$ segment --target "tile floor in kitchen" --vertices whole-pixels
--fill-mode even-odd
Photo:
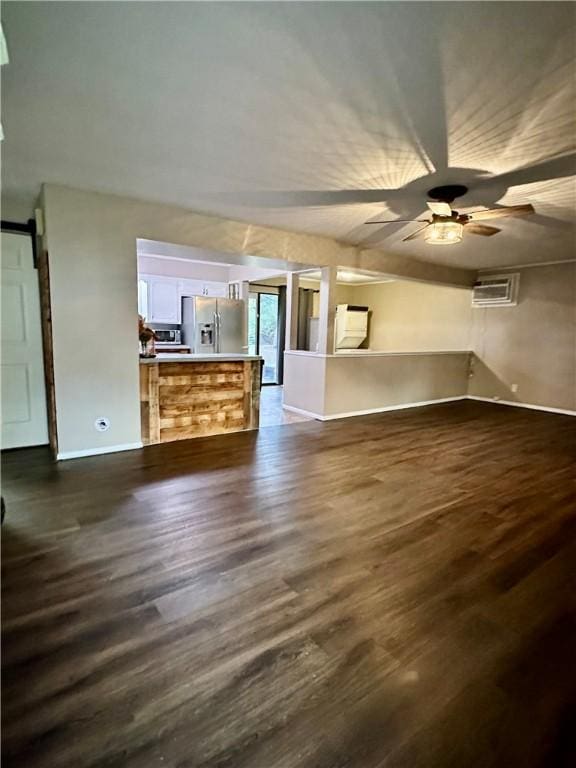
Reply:
[[[283,409],[282,405],[283,391],[283,386],[268,385],[261,388],[260,403],[260,428],[307,421],[311,419]]]

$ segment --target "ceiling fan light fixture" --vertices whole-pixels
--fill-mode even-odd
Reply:
[[[463,238],[463,225],[455,221],[434,221],[425,231],[425,239],[427,243],[432,244],[449,245],[459,243]]]

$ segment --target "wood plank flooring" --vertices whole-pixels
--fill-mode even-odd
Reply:
[[[249,432],[148,447],[140,451],[51,464],[43,448],[3,455],[3,491],[9,509],[3,528],[3,768],[531,768],[576,766],[576,419],[470,401],[327,423],[307,422]]]

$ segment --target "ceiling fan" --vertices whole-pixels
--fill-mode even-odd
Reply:
[[[390,224],[406,221],[420,222],[425,225],[403,239],[403,243],[423,236],[427,243],[447,245],[459,243],[463,238],[464,232],[488,237],[496,234],[501,231],[499,228],[476,223],[483,220],[502,217],[527,215],[535,212],[531,204],[512,206],[467,213],[461,213],[451,208],[451,203],[457,198],[465,194],[469,190],[465,185],[447,185],[433,188],[427,194],[433,200],[426,202],[432,213],[432,219],[369,221],[365,224]]]

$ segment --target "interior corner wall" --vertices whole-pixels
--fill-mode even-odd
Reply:
[[[576,411],[576,263],[568,263],[514,270],[520,273],[518,306],[506,307],[474,308],[472,316],[472,340],[474,353],[473,374],[469,384],[469,395],[571,411]]]

